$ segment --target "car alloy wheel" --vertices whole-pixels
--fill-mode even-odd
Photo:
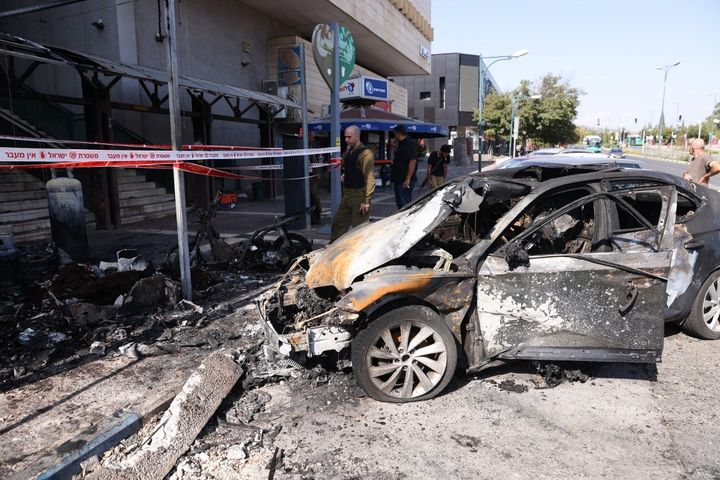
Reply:
[[[684,323],[682,325],[683,330],[689,334],[704,339],[720,340],[720,270],[717,270],[708,277],[698,291],[691,311]]]
[[[386,313],[371,323],[368,328],[360,332],[353,343],[353,364],[359,382],[369,395],[379,400],[394,402],[405,402],[430,398],[436,395],[446,386],[455,370],[457,355],[455,340],[447,325],[435,312],[426,307],[416,306],[400,308]]]
[[[702,313],[703,319],[708,329],[714,332],[720,332],[720,323],[719,319],[720,315],[720,276],[712,282],[704,296]]]

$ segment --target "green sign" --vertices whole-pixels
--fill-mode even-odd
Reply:
[[[312,38],[314,59],[323,78],[331,89],[333,88],[333,49],[334,39],[332,27],[326,24],[318,24],[314,30]],[[340,26],[338,43],[339,49],[339,65],[340,69],[339,80],[340,85],[349,78],[355,65],[355,49],[354,40],[351,33],[346,27]]]

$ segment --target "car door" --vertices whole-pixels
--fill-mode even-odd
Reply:
[[[477,299],[478,321],[486,357],[562,360],[652,362],[659,360],[663,343],[663,312],[666,302],[665,288],[672,257],[672,231],[676,193],[672,187],[654,187],[616,192],[599,191],[591,193],[561,206],[556,202],[545,210],[537,205],[552,199],[540,198],[531,204],[510,229],[523,221],[531,224],[506,244],[489,255],[478,270]]]

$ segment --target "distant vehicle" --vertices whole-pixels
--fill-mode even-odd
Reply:
[[[545,155],[553,155],[558,153],[562,151],[564,149],[560,147],[555,147],[553,148],[547,148],[535,150],[529,153],[527,156],[530,157]]]
[[[643,140],[642,135],[627,135],[626,138],[626,142],[628,146],[642,146],[643,144]]]
[[[625,156],[624,152],[623,152],[622,148],[616,147],[610,149],[609,156],[613,158],[624,158]]]
[[[595,153],[588,149],[584,146],[574,146],[562,149],[557,153],[560,154],[586,154]]]
[[[562,165],[570,167],[583,167],[587,166],[592,167],[605,167],[609,168],[616,167],[628,169],[644,169],[645,167],[641,162],[633,160],[627,160],[619,162],[615,159],[608,156],[589,153],[586,152],[586,156],[561,154],[553,155],[546,155],[534,158],[524,157],[519,157],[514,159],[510,159],[498,165],[497,169],[505,169],[521,167]]]
[[[600,136],[594,135],[584,136],[583,142],[587,149],[595,153],[601,153],[601,142],[602,140]]]

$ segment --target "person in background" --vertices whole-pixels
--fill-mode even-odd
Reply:
[[[391,179],[394,185],[394,189],[396,205],[400,209],[410,202],[412,198],[412,192],[417,181],[416,169],[417,163],[417,144],[412,138],[408,136],[404,125],[398,124],[393,129],[395,136],[397,146],[391,168]]]
[[[445,183],[447,175],[451,149],[449,145],[442,145],[439,151],[434,151],[429,155],[426,182],[429,188],[434,188]]]
[[[692,157],[687,169],[683,176],[684,179],[697,183],[708,185],[710,178],[720,172],[720,163],[712,159],[705,151],[705,144],[703,138],[694,138],[689,141],[689,152]]]
[[[354,125],[345,128],[344,136],[347,146],[341,162],[343,187],[342,198],[332,223],[331,230],[331,242],[346,232],[351,226],[355,227],[369,220],[370,208],[370,201],[375,188],[374,165],[374,156],[371,150],[360,141],[360,128]]]

